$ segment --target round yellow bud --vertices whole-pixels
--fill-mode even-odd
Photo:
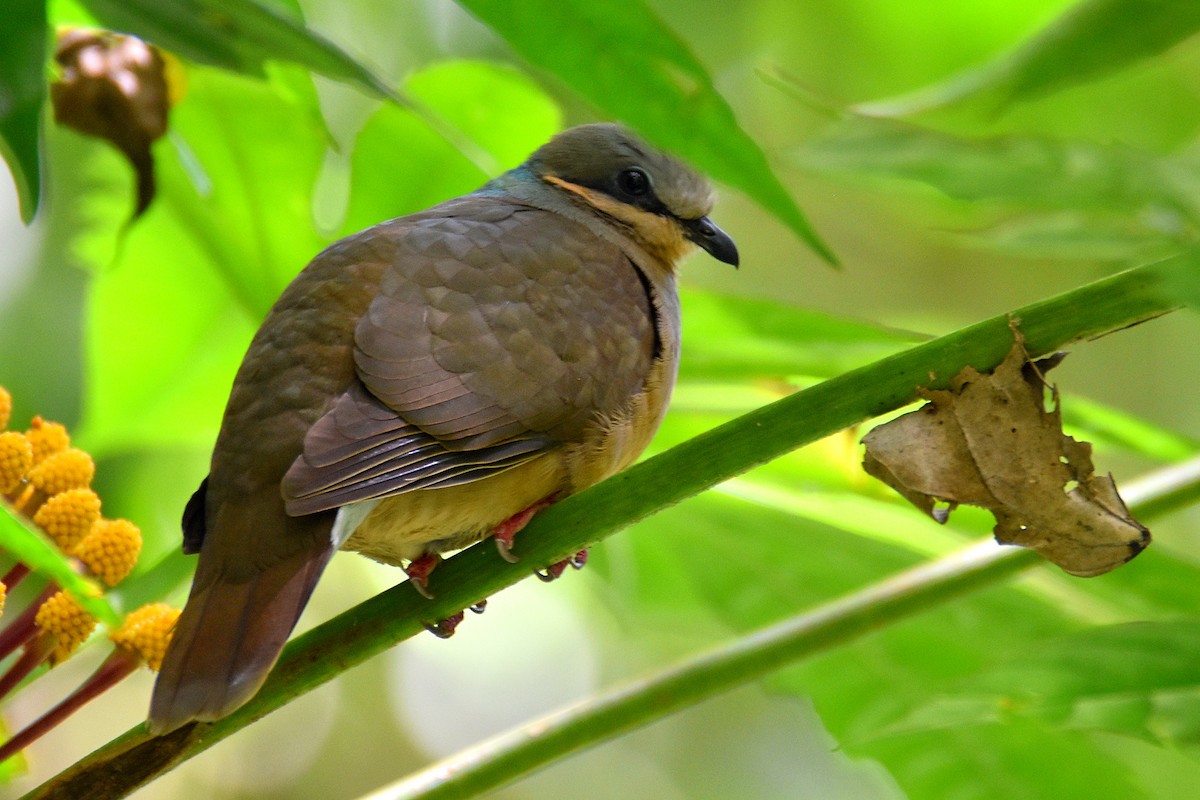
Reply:
[[[0,430],[4,430],[7,426],[11,418],[12,404],[12,398],[10,393],[2,386],[0,386]]]
[[[108,520],[100,519],[92,527],[91,531],[75,547],[71,554],[80,560],[90,572],[111,588],[128,576],[136,564],[142,544],[140,529],[128,520]]]
[[[0,433],[0,494],[12,492],[26,476],[33,464],[33,454],[32,447],[23,433],[9,431]]]
[[[29,481],[45,495],[52,496],[71,489],[87,487],[94,476],[95,468],[93,460],[88,453],[77,449],[67,449],[48,456],[39,463],[37,459],[35,446],[35,464],[28,474]]]
[[[36,415],[31,422],[31,426],[26,432],[26,436],[29,440],[33,448],[34,464],[40,463],[50,456],[63,451],[69,447],[70,438],[65,427],[59,423],[47,421]]]
[[[142,607],[128,614],[120,627],[110,633],[110,637],[117,645],[144,660],[151,670],[155,671],[159,670],[174,629],[181,611],[162,603],[154,603]]]
[[[74,599],[65,591],[60,591],[44,602],[36,614],[35,623],[44,633],[54,636],[56,640],[55,647],[50,657],[51,664],[57,664],[69,657],[90,635],[97,624],[97,620],[78,605]]]
[[[78,488],[61,492],[48,499],[34,515],[34,522],[43,529],[64,553],[72,554],[74,549],[92,530],[94,525],[100,518],[101,500],[91,488]]]

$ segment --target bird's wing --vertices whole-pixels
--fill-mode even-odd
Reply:
[[[555,444],[545,435],[531,434],[493,445],[463,450],[449,450],[440,440],[401,419],[394,410],[387,407],[357,381],[314,426],[306,436],[304,454],[293,463],[282,484],[289,514],[307,514],[361,500],[419,489],[451,486],[475,480],[520,464]]]
[[[551,212],[488,198],[466,198],[433,213],[407,219],[389,238],[393,262],[355,333],[357,380],[307,432],[302,453],[282,481],[289,514],[306,514],[366,499],[477,480],[523,462],[562,443],[579,440],[588,421],[617,412],[642,388],[657,346],[650,286],[620,249],[577,223]]]

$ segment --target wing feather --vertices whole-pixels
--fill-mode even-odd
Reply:
[[[297,515],[418,489],[463,484],[516,466],[564,443],[579,440],[587,423],[617,411],[642,389],[654,355],[653,304],[635,268],[620,248],[566,217],[530,207],[477,196],[453,202],[432,213],[406,218],[403,226],[387,233],[392,261],[355,330],[354,357],[357,379],[307,431],[302,454],[286,473],[282,486],[288,514]]]

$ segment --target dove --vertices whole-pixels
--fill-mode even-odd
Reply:
[[[333,552],[346,549],[403,569],[422,592],[440,555],[493,535],[502,554],[511,559],[513,538],[539,509],[599,482],[633,463],[648,445],[666,411],[678,368],[681,314],[675,278],[682,259],[698,248],[735,267],[740,259],[733,239],[709,219],[715,196],[707,178],[616,124],[588,124],[560,132],[519,166],[466,195],[372,227],[332,244],[313,259],[281,294],[254,337],[235,378],[206,478],[187,504],[183,517],[184,551],[199,554],[195,578],[152,694],[149,726],[157,733],[226,716],[254,696],[272,668]]]

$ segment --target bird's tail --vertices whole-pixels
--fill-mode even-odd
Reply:
[[[210,721],[224,717],[253,697],[276,661],[335,548],[328,535],[307,536],[297,531],[305,545],[270,563],[255,569],[236,568],[228,570],[205,563],[207,554],[202,552],[196,581],[175,630],[154,689],[149,718],[151,732],[162,735],[192,720]]]

